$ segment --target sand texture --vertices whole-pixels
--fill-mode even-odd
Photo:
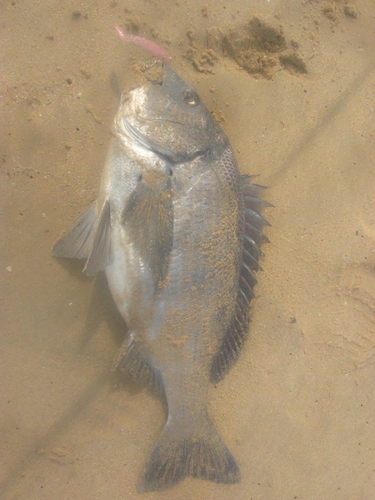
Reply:
[[[96,198],[121,88],[134,84],[134,64],[148,57],[142,49],[119,40],[114,24],[164,45],[172,56],[171,67],[184,79],[194,85],[229,137],[243,173],[259,174],[257,182],[268,186],[263,198],[276,206],[265,213],[272,226],[265,230],[271,243],[265,245],[251,312],[250,335],[237,363],[223,381],[209,389],[209,413],[241,468],[242,482],[234,485],[222,485],[188,478],[170,491],[142,495],[151,500],[375,500],[375,265],[374,162],[375,3],[369,0],[253,0],[181,1],[160,0],[35,2],[3,1],[1,18],[0,159],[1,248],[0,273],[2,469],[0,495],[3,500],[130,500],[142,498],[135,488],[145,462],[164,425],[165,415],[160,401],[127,377],[109,372],[126,329],[111,298],[103,275],[91,280],[82,274],[83,262],[54,259],[49,249],[76,216]]]

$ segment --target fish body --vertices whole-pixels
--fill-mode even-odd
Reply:
[[[224,483],[240,481],[240,472],[236,462],[216,430],[206,410],[207,390],[210,382],[222,379],[238,355],[247,332],[249,321],[249,306],[256,281],[253,272],[258,269],[259,248],[264,238],[262,230],[267,223],[259,213],[268,204],[258,198],[262,187],[251,183],[249,177],[241,176],[228,139],[192,87],[181,80],[166,63],[158,62],[146,69],[144,84],[122,96],[114,124],[114,131],[104,171],[98,200],[76,220],[69,232],[53,246],[55,256],[86,258],[86,271],[90,276],[104,269],[115,302],[128,327],[128,333],[116,359],[116,367],[130,372],[136,379],[149,384],[157,394],[164,395],[168,408],[168,417],[164,429],[145,466],[139,485],[141,492],[168,488],[189,475]]]

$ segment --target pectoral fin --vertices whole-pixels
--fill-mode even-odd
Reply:
[[[98,216],[96,202],[95,202],[87,208],[73,223],[68,232],[53,245],[51,254],[57,257],[76,258],[88,258],[92,248],[96,223]]]
[[[137,186],[131,195],[122,213],[122,222],[133,244],[139,253],[145,265],[149,267],[152,275],[156,292],[163,288],[166,284],[173,241],[173,209],[170,174],[164,172],[153,170],[145,173],[140,177]]]
[[[101,211],[97,228],[95,234],[92,249],[86,263],[84,270],[88,276],[94,275],[98,272],[105,269],[109,264],[110,260],[111,234],[110,217],[110,201],[107,199],[104,204]]]
[[[110,204],[107,199],[98,215],[97,202],[95,202],[75,220],[69,231],[52,246],[52,254],[57,257],[76,258],[88,258],[84,269],[88,275],[93,275],[102,270],[110,263]]]

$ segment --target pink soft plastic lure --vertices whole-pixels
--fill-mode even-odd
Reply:
[[[145,38],[137,36],[132,34],[124,33],[121,29],[118,24],[115,24],[115,28],[119,36],[125,41],[131,42],[144,48],[154,56],[168,63],[170,62],[171,58],[165,49],[161,46]]]

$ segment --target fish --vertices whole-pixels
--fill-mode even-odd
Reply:
[[[71,227],[51,248],[55,257],[86,258],[84,270],[90,277],[104,270],[112,296],[127,326],[127,334],[116,356],[115,369],[130,373],[136,381],[147,385],[167,403],[167,417],[164,428],[145,465],[138,483],[138,491],[145,492],[170,488],[188,476],[226,484],[240,482],[240,467],[222,439],[207,411],[208,386],[222,380],[238,357],[248,333],[250,303],[253,297],[262,243],[269,241],[262,231],[268,224],[261,211],[272,205],[261,199],[262,186],[252,182],[254,177],[241,175],[228,138],[195,89],[179,77],[165,60],[154,60],[144,66],[140,84],[121,95],[121,102],[114,120],[113,132],[104,169],[98,198],[73,223]]]

